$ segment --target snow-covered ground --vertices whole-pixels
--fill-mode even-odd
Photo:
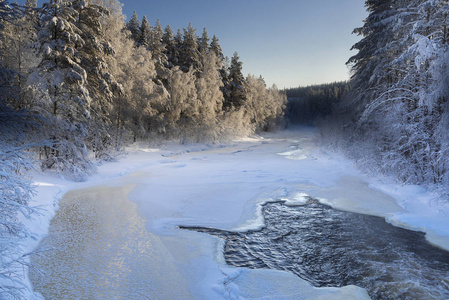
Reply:
[[[257,228],[264,225],[259,205],[267,201],[282,199],[292,203],[303,201],[307,194],[340,209],[381,216],[394,224],[427,232],[428,240],[449,250],[449,206],[435,200],[435,196],[418,186],[401,186],[388,179],[367,177],[359,172],[352,162],[339,155],[319,148],[314,141],[316,131],[312,128],[303,128],[298,130],[289,130],[246,139],[237,140],[227,144],[209,145],[168,143],[160,147],[136,146],[127,149],[128,155],[117,162],[106,163],[99,167],[98,173],[83,183],[75,183],[45,174],[35,176],[38,193],[32,204],[45,209],[40,217],[28,222],[38,238],[29,240],[28,250],[32,250],[47,233],[51,219],[55,214],[60,200],[68,190],[92,188],[98,186],[131,190],[127,193],[130,203],[135,203],[154,244],[161,256],[154,259],[154,270],[165,270],[162,274],[153,274],[157,286],[153,287],[153,298],[167,299],[171,295],[182,295],[183,299],[363,299],[368,297],[364,290],[353,286],[341,288],[315,288],[306,282],[289,273],[271,270],[252,270],[225,266],[221,251],[224,242],[210,235],[177,229],[177,225],[205,226],[223,229],[242,230]]]

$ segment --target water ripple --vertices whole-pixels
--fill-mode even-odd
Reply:
[[[366,288],[373,299],[449,299],[449,252],[433,247],[425,240],[424,233],[399,228],[386,223],[383,218],[335,210],[311,198],[304,206],[287,206],[281,202],[264,204],[263,215],[265,219],[265,227],[258,231],[234,232],[198,227],[180,227],[214,235],[225,239],[224,255],[227,263],[231,266],[253,268],[268,268],[289,271],[319,287],[339,287],[352,284]]]

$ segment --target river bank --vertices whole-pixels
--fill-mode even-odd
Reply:
[[[304,201],[305,195],[313,196],[337,208],[386,217],[391,222],[427,230],[437,236],[440,246],[445,247],[449,233],[444,232],[449,226],[443,227],[446,213],[444,205],[436,206],[431,195],[418,187],[402,186],[363,176],[351,162],[336,154],[323,151],[314,142],[315,129],[306,128],[299,130],[290,130],[220,145],[188,145],[168,144],[157,147],[141,146],[128,149],[129,154],[118,162],[105,164],[99,168],[99,172],[86,183],[72,183],[46,175],[36,178],[39,193],[34,201],[46,209],[44,216],[31,222],[36,232],[37,240],[42,240],[47,234],[50,219],[54,216],[63,194],[70,190],[88,188],[100,185],[111,189],[133,185],[127,196],[144,222],[146,231],[160,241],[160,247],[173,263],[173,275],[161,278],[162,282],[154,284],[155,290],[176,278],[181,278],[184,283],[175,285],[186,299],[248,299],[260,297],[290,299],[362,299],[367,297],[364,290],[351,286],[343,288],[317,288],[289,273],[270,270],[252,270],[225,266],[221,252],[223,245],[219,239],[203,234],[178,230],[178,225],[211,227],[232,230],[255,229],[264,225],[260,211],[261,203],[282,199],[292,203]],[[38,246],[35,240],[29,244],[30,248]],[[161,267],[163,260],[155,265]]]

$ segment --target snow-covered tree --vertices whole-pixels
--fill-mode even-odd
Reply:
[[[247,97],[246,94],[246,84],[245,79],[242,73],[242,62],[241,62],[237,52],[235,52],[232,58],[229,70],[228,83],[229,97],[226,104],[227,107],[233,107],[238,109],[244,105]]]
[[[219,67],[223,67],[222,66],[224,60],[224,56],[223,54],[221,45],[219,43],[219,39],[214,35],[210,44],[210,51],[214,52],[216,56],[218,59]]]
[[[198,48],[198,38],[196,34],[196,30],[190,23],[187,29],[184,28],[184,33],[182,42],[180,50],[180,65],[181,69],[185,72],[189,71],[191,66],[195,70],[199,68],[200,58]]]
[[[179,67],[175,67],[170,71],[169,82],[169,89],[170,97],[167,104],[166,114],[165,115],[169,123],[168,126],[172,135],[176,137],[180,137],[183,141],[189,138],[192,134],[191,130],[198,124],[199,118],[200,103],[197,96],[195,83],[196,79],[193,68],[192,68],[187,72],[182,71]]]
[[[250,121],[255,127],[255,131],[269,131],[281,127],[283,123],[284,112],[286,107],[286,96],[280,93],[275,86],[269,89],[266,88],[266,84],[262,77],[257,78],[251,75],[246,78],[247,86],[247,98],[245,108],[245,110],[250,119]]]
[[[163,43],[165,46],[165,50],[164,52],[167,58],[167,68],[172,68],[176,63],[176,47],[173,35],[173,31],[169,24],[164,30],[164,33],[162,39]]]
[[[23,218],[31,218],[35,212],[28,204],[34,194],[34,188],[27,174],[28,171],[35,168],[30,150],[37,145],[33,140],[33,136],[37,134],[39,122],[32,116],[23,111],[15,111],[5,106],[4,98],[0,96],[0,212],[0,299],[20,299],[24,297],[22,293],[25,288],[22,283],[25,277],[24,267],[27,263],[23,254],[22,244],[24,239],[29,237],[30,233],[19,220]]]
[[[182,64],[182,60],[181,53],[183,45],[183,35],[181,29],[178,28],[176,35],[173,38],[173,50],[171,62],[172,62],[173,66],[179,66]]]
[[[138,47],[139,46],[143,46],[147,48],[149,48],[151,39],[152,32],[152,28],[145,15],[144,15],[142,19],[141,24],[139,30],[139,38],[137,42]]]
[[[224,57],[222,50],[222,48],[220,44],[219,43],[219,39],[214,35],[211,42],[210,46],[210,50],[214,52],[216,56],[220,59],[223,59]]]
[[[17,73],[12,79],[11,84],[9,88],[14,90],[15,97],[10,98],[9,103],[14,107],[19,109],[26,108],[28,105],[24,96],[24,91],[26,87],[26,77],[32,68],[38,63],[37,58],[34,54],[31,44],[36,39],[37,14],[35,8],[35,2],[28,1],[23,9],[24,13],[19,15],[14,22],[4,22],[4,27],[2,31],[2,39],[0,45],[1,61],[4,67]]]
[[[20,90],[17,85],[20,75],[9,62],[9,60],[15,51],[9,50],[7,46],[10,39],[12,38],[8,29],[14,24],[16,20],[22,17],[22,11],[15,5],[10,5],[8,1],[1,1],[0,4],[0,93],[4,101],[11,103],[19,97]]]
[[[132,50],[135,44],[135,40],[129,39],[132,33],[128,30],[122,30],[126,26],[124,16],[122,12],[122,4],[117,0],[95,0],[95,4],[99,5],[107,9],[109,13],[101,15],[100,20],[102,27],[102,39],[109,49],[113,49],[112,53],[109,51],[103,58],[107,67],[108,78],[115,81],[114,86],[108,89],[116,91],[112,95],[112,99],[107,99],[109,104],[106,108],[109,108],[104,116],[108,117],[102,127],[106,126],[109,137],[105,142],[109,143],[113,142],[114,150],[120,150],[124,144],[125,130],[124,125],[127,103],[127,97],[123,91],[127,83],[124,74],[124,67],[128,66]],[[113,149],[104,149],[109,153]],[[108,84],[113,82],[105,80]]]
[[[199,110],[197,129],[195,133],[198,137],[197,140],[204,139],[210,139],[214,140],[218,138],[220,129],[218,121],[222,114],[222,108],[224,99],[221,90],[223,84],[217,66],[217,58],[213,52],[208,53],[206,52],[202,52],[201,57],[201,65],[196,82],[197,92],[197,97],[200,105]]]
[[[138,18],[136,11],[134,11],[132,16],[128,22],[126,24],[126,29],[130,31],[131,35],[131,37],[136,43],[140,40],[141,36],[141,32],[140,30],[141,24],[139,19]]]
[[[127,84],[124,86],[125,94],[127,98],[127,105],[128,117],[125,122],[127,127],[133,133],[133,141],[147,138],[151,132],[165,132],[164,115],[161,115],[168,97],[167,92],[163,86],[155,83],[157,74],[156,71],[154,61],[150,52],[142,48],[135,48],[131,54],[131,58],[128,62],[127,66],[123,66],[124,74]]]
[[[210,40],[206,28],[203,28],[203,32],[198,44],[199,49],[200,53],[209,51],[209,42]]]
[[[33,134],[37,134],[38,128],[38,122],[30,115],[23,111],[18,111],[10,107],[11,99],[18,99],[21,92],[16,80],[19,75],[17,71],[5,67],[5,56],[9,55],[9,49],[4,48],[5,36],[5,28],[23,18],[22,13],[18,6],[9,4],[8,1],[0,1],[0,8],[0,62],[0,299],[19,299],[24,297],[23,291],[24,287],[22,283],[25,277],[24,270],[26,263],[23,253],[22,244],[23,240],[29,236],[29,232],[19,220],[20,215],[29,219],[34,211],[27,205],[34,192],[33,187],[25,172],[34,167],[29,151],[35,145],[31,138]]]
[[[163,31],[159,20],[158,18],[152,32],[149,48],[152,54],[152,57],[154,61],[157,74],[157,79],[165,83],[168,75],[167,65],[168,63],[167,55],[165,53],[166,50],[163,41],[164,32]]]
[[[89,150],[92,150],[96,158],[109,158],[108,152],[113,146],[113,132],[111,129],[113,121],[110,116],[113,109],[114,99],[122,93],[122,88],[110,71],[106,57],[114,55],[115,51],[110,42],[106,40],[102,23],[104,17],[110,13],[105,7],[91,3],[91,1],[73,0],[73,7],[78,13],[77,27],[81,30],[81,36],[85,42],[79,50],[80,65],[86,70],[87,76],[86,86],[92,99],[90,109],[90,118],[87,145]]]
[[[44,168],[51,168],[70,173],[78,179],[82,179],[84,175],[92,171],[93,167],[89,159],[85,142],[88,132],[88,122],[90,115],[91,98],[87,86],[87,71],[81,66],[80,50],[86,43],[82,37],[82,31],[77,27],[78,13],[71,3],[58,0],[52,0],[43,4],[40,29],[38,35],[38,50],[43,59],[35,71],[28,76],[28,84],[37,86],[43,93],[49,95],[50,103],[46,103],[48,112],[53,116],[54,123],[49,129],[50,135],[54,142],[53,147],[45,147],[42,152],[44,158],[42,164]]]
[[[369,0],[365,2],[370,13],[363,26],[355,31],[364,37],[353,48],[360,51],[348,61],[354,67],[350,93],[337,112],[345,130],[343,136],[345,141],[353,151],[351,153],[355,158],[365,161],[365,165],[374,166],[383,172],[393,173],[405,182],[436,184],[449,182],[447,171],[447,136],[442,133],[448,130],[447,116],[448,84],[449,80],[448,67],[448,1],[442,0],[387,1]]]

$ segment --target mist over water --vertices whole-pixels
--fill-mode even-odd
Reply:
[[[263,206],[263,215],[265,219],[265,227],[259,231],[233,232],[207,228],[180,227],[207,233],[225,239],[224,255],[227,264],[238,267],[275,269],[289,271],[319,287],[339,287],[352,284],[365,288],[373,299],[449,299],[449,252],[431,246],[425,239],[424,233],[404,229],[390,225],[383,218],[335,210],[311,198],[304,206],[288,206],[280,202],[268,203]]]

